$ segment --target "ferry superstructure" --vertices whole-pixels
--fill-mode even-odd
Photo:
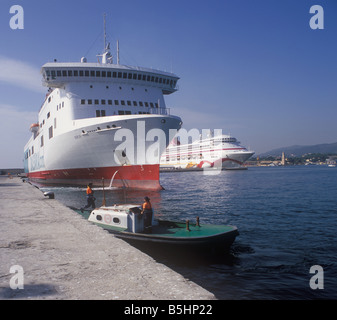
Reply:
[[[162,156],[160,163],[162,171],[173,170],[201,170],[205,168],[232,169],[244,169],[244,162],[250,158],[255,153],[240,145],[240,142],[235,138],[229,135],[221,135],[223,134],[204,138],[206,139],[201,138],[189,144],[180,144],[179,140],[176,138],[172,141]]]
[[[170,109],[166,108],[164,97],[178,90],[177,84],[179,77],[174,74],[147,68],[126,66],[119,63],[119,54],[117,54],[117,63],[114,64],[109,45],[107,45],[99,63],[90,63],[83,57],[79,63],[61,63],[56,61],[43,65],[41,71],[44,85],[49,89],[38,115],[38,122],[31,126],[32,136],[24,148],[24,165],[26,174],[30,180],[53,184],[85,185],[90,182],[97,186],[102,186],[102,177],[109,186],[156,190],[161,189],[159,181],[159,164],[160,156],[169,143],[169,129],[179,130],[182,124],[181,118],[170,114]],[[164,133],[165,142],[158,145],[157,160],[149,159],[147,153],[154,143],[153,130]]]

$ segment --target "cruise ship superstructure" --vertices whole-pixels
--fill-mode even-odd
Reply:
[[[162,171],[173,170],[199,170],[211,168],[218,169],[244,169],[244,162],[250,158],[254,153],[241,145],[237,139],[229,135],[220,134],[204,138],[200,137],[200,139],[188,144],[181,144],[179,139],[175,138],[170,144],[165,152],[162,156],[160,163]]]
[[[108,185],[115,187],[137,188],[155,190],[161,189],[159,181],[159,158],[169,143],[169,129],[179,130],[182,124],[181,118],[169,114],[170,110],[166,107],[164,97],[177,91],[178,75],[147,68],[119,65],[119,56],[115,65],[108,44],[99,63],[90,63],[83,57],[79,63],[61,63],[56,61],[44,64],[41,70],[44,85],[49,89],[38,115],[38,122],[31,126],[32,136],[24,149],[24,165],[28,178],[34,181],[56,184],[85,185],[90,182],[97,186],[101,186],[103,177]],[[155,156],[148,157],[149,147],[153,151],[156,138],[154,136],[157,131],[164,132],[165,143],[158,144]]]

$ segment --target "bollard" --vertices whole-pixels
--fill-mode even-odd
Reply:
[[[189,220],[186,220],[186,229],[187,231],[191,231],[189,227]]]
[[[54,193],[52,192],[46,192],[45,191],[44,196],[49,198],[50,199],[54,199],[55,197]]]
[[[200,220],[198,216],[197,215],[196,222],[196,226],[199,227],[200,227]]]

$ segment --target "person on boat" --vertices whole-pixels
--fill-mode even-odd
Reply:
[[[145,215],[144,216],[144,227],[147,228],[152,226],[152,216],[153,212],[151,203],[149,198],[147,196],[145,197],[144,198],[144,202],[142,206],[142,209],[141,214]]]
[[[91,183],[89,183],[87,187],[86,193],[87,195],[87,205],[83,208],[81,208],[81,211],[90,207],[91,205],[92,209],[95,209],[96,206],[95,203],[96,198],[94,196],[94,191],[92,189],[93,184]]]

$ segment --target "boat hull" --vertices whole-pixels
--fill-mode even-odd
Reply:
[[[106,186],[121,188],[141,189],[150,190],[161,190],[162,188],[159,181],[159,165],[145,165],[139,166],[131,165],[129,166],[121,166],[98,168],[84,168],[72,169],[52,170],[48,170],[29,173],[27,175],[30,181],[46,184],[55,185],[69,185],[80,186],[87,185],[90,181],[94,187],[102,187],[102,179],[104,179]]]
[[[135,243],[144,243],[158,245],[163,245],[182,248],[182,247],[189,248],[206,248],[221,249],[225,250],[229,249],[239,234],[237,227],[231,226],[203,225],[199,227],[194,225],[190,227],[190,231],[186,230],[186,224],[169,221],[163,221],[159,220],[157,225],[152,226],[151,230],[143,233],[136,233],[125,231],[119,231],[106,225],[98,224],[117,237]]]
[[[233,230],[222,234],[216,235],[206,238],[207,237],[195,238],[175,238],[163,237],[154,235],[140,234],[133,234],[125,232],[120,232],[110,231],[108,232],[114,233],[116,237],[123,239],[135,241],[140,242],[138,241],[156,244],[162,244],[171,246],[203,248],[207,247],[214,248],[220,248],[227,249],[234,243],[235,239],[238,234],[238,230]]]

